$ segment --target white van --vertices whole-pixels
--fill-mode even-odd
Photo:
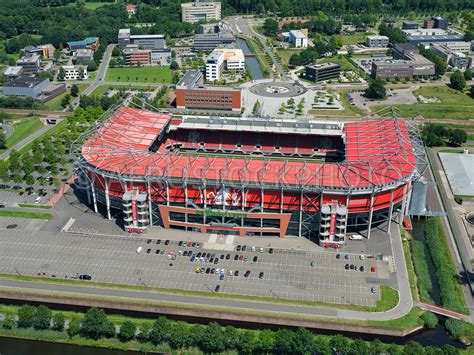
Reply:
[[[39,204],[41,199],[41,197],[37,197],[35,200],[35,204]]]
[[[363,236],[358,234],[353,234],[355,235],[352,235],[348,238],[351,240],[363,240]]]

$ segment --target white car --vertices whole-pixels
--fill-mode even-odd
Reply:
[[[365,260],[365,255],[360,255],[359,258],[361,260]]]
[[[255,252],[256,249],[255,246],[252,246],[251,249],[252,252]]]
[[[355,235],[352,235],[348,238],[351,240],[363,240],[363,236],[358,234],[353,234]]]
[[[142,246],[138,247],[136,252],[139,254],[142,252],[143,248],[141,247]]]
[[[259,251],[261,252],[259,253],[263,253],[264,251],[265,250],[261,247]]]

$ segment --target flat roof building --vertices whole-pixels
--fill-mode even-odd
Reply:
[[[122,52],[124,61],[129,65],[135,65],[139,64],[144,65],[151,65],[151,49],[139,49],[138,45],[127,45]]]
[[[118,45],[120,48],[124,48],[128,45],[137,45],[141,49],[161,50],[166,48],[165,36],[161,34],[137,35],[131,35],[130,29],[120,29],[118,36]]]
[[[87,66],[83,65],[66,65],[61,67],[63,68],[65,74],[64,79],[65,80],[87,80],[88,78]]]
[[[374,79],[401,79],[425,76],[431,76],[435,74],[435,67],[433,63],[418,53],[407,54],[404,55],[404,59],[384,60],[372,62],[371,74]]]
[[[73,58],[76,62],[77,63],[86,63],[92,61],[93,59],[94,52],[90,49],[79,49],[74,53],[74,57]]]
[[[182,22],[186,22],[195,23],[201,21],[221,20],[221,2],[190,2],[188,3],[181,3],[182,18]]]
[[[4,72],[4,76],[9,77],[7,78],[13,79],[17,77],[20,77],[23,73],[24,72],[23,67],[19,66],[9,66]]]
[[[216,87],[204,86],[204,77],[201,71],[193,69],[188,71],[184,77],[180,80],[176,86],[176,107],[179,109],[199,109],[216,110],[241,111],[241,88],[221,87]]]
[[[194,39],[193,46],[194,51],[202,50],[204,51],[208,50],[212,50],[219,47],[234,46],[236,42],[235,37],[231,33],[227,32],[219,32],[221,33],[214,34],[210,33],[206,34],[196,34]]]
[[[3,92],[4,96],[8,96],[29,97],[36,99],[40,95],[43,90],[47,88],[50,82],[48,78],[36,77],[20,77],[7,83],[3,87]]]
[[[394,45],[394,48],[393,55],[395,59],[408,59],[406,58],[410,55],[416,54],[419,54],[419,49],[415,46],[413,44],[407,43],[398,43]]]
[[[419,27],[418,23],[413,21],[403,21],[402,25],[402,29],[405,30],[418,29]]]
[[[38,72],[41,67],[41,56],[37,54],[28,54],[23,57],[17,60],[16,64],[17,66],[21,66],[26,73],[34,73]]]
[[[229,71],[234,70],[241,73],[245,71],[245,58],[242,50],[234,48],[224,48],[220,49],[214,49],[206,59],[206,80],[213,81],[220,80],[222,74],[225,69]]]
[[[306,65],[305,68],[305,79],[317,82],[329,80],[333,79],[337,79],[339,78],[341,66],[335,63],[320,63],[322,64]]]
[[[308,44],[308,37],[300,30],[291,30],[289,33],[289,42],[296,48],[307,48]]]
[[[389,38],[386,36],[372,35],[370,35],[366,37],[366,45],[369,47],[387,47],[389,43]]]

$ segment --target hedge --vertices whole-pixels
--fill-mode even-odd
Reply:
[[[434,302],[430,294],[433,287],[429,272],[428,265],[426,261],[428,256],[426,255],[423,243],[417,240],[411,240],[410,244],[411,246],[412,257],[415,271],[417,279],[417,284],[421,300],[425,302],[432,303]]]

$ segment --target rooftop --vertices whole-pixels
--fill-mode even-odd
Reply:
[[[98,37],[88,37],[82,40],[66,42],[69,47],[74,46],[85,46],[93,44],[98,41]]]
[[[22,70],[23,72],[23,67],[19,66],[11,66],[7,68],[4,73],[5,76],[15,76],[21,74]]]
[[[313,159],[276,159],[266,156],[244,156],[236,154],[206,155],[177,154],[163,149],[155,151],[151,149],[159,137],[168,134],[168,130],[183,130],[190,125],[209,125],[204,129],[211,134],[217,129],[222,130],[220,141],[225,142],[225,131],[232,130],[237,124],[239,131],[244,126],[253,131],[258,128],[270,134],[280,132],[284,127],[283,122],[279,127],[277,119],[272,128],[266,124],[268,120],[255,121],[242,119],[216,118],[204,120],[196,118],[173,119],[168,115],[125,107],[121,107],[94,131],[89,131],[88,135],[83,137],[85,142],[81,149],[80,163],[99,170],[106,175],[127,175],[136,179],[164,179],[168,181],[212,181],[251,185],[262,184],[275,187],[292,186],[296,188],[342,190],[369,191],[409,180],[416,171],[416,161],[405,121],[394,118],[386,118],[346,123],[342,126],[335,123],[321,123],[317,126],[296,127],[297,121],[288,122],[289,128],[299,135],[306,135],[312,133],[308,129],[327,128],[333,134],[342,135],[345,140],[345,160],[341,162],[326,162]]]
[[[320,69],[329,68],[339,68],[340,66],[339,64],[330,62],[325,62],[327,63],[320,63],[316,64],[306,65],[307,68],[316,69],[316,70]]]
[[[203,74],[200,70],[196,69],[190,69],[180,80],[177,84],[176,86],[184,86],[189,87],[193,86],[199,81],[202,76],[203,78]]]
[[[291,30],[290,33],[292,35],[296,38],[306,38],[307,36],[299,30]]]
[[[11,88],[15,87],[26,88],[31,88],[36,86],[45,81],[49,82],[49,78],[33,77],[21,77],[5,84],[4,83],[4,87],[8,87]]]

